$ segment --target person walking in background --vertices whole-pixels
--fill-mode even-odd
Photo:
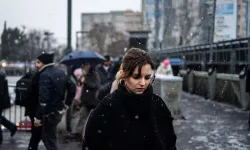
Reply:
[[[166,59],[162,62],[161,63],[159,67],[158,66],[156,73],[159,74],[163,74],[169,76],[173,76],[173,72],[172,67],[169,60],[170,59]]]
[[[115,73],[114,74],[112,69],[111,63],[110,56],[107,55],[105,56],[106,60],[103,64],[101,64],[96,67],[96,71],[99,75],[100,77],[101,87],[100,87],[98,96],[99,100],[101,100],[107,95],[110,93],[111,86],[114,79]]]
[[[118,82],[119,81],[118,89],[103,99],[89,117],[87,122],[82,145],[82,150],[98,150],[105,149],[112,150],[176,150],[176,137],[172,123],[173,119],[171,113],[162,99],[153,93],[153,89],[152,84],[155,78],[153,70],[154,66],[151,58],[147,52],[138,48],[129,49],[123,58]]]
[[[65,116],[66,114],[66,129],[70,134],[72,131],[72,125],[71,127],[72,119],[72,107],[73,103],[67,108],[66,112]],[[67,74],[71,82],[74,84],[74,85],[76,89],[77,83],[77,79],[74,74],[74,72],[76,69],[76,67],[72,65],[73,66],[68,67]],[[74,100],[75,99],[71,100],[74,101]]]
[[[36,61],[36,66],[37,70],[34,74],[32,78],[31,89],[30,95],[27,103],[25,108],[25,115],[29,116],[32,124],[31,133],[31,137],[29,143],[28,150],[38,150],[38,146],[42,138],[42,132],[43,126],[35,126],[35,123],[34,125],[37,109],[39,101],[39,82],[40,76],[43,71],[45,71],[41,69],[46,65],[49,66],[53,66],[53,55],[51,54],[43,54],[39,57],[38,57]],[[42,121],[41,119],[41,125],[42,123],[43,119]],[[42,57],[46,57],[44,58]]]
[[[37,57],[36,64],[38,71],[32,80],[32,94],[28,108],[28,112],[30,111],[36,115],[31,115],[32,127],[32,134],[29,145],[28,149],[33,149],[31,150],[37,149],[40,141],[42,139],[44,143],[47,150],[58,150],[57,146],[56,127],[60,121],[65,107],[64,100],[66,105],[70,106],[75,94],[75,88],[65,73],[60,69],[54,66],[53,60],[54,56],[53,54],[44,53]],[[65,94],[67,90],[67,97],[65,102]]]
[[[73,117],[75,117],[76,112],[80,110],[81,99],[82,91],[82,85],[81,78],[83,74],[82,69],[80,68],[73,67],[73,68],[70,74],[70,79],[75,86],[76,90],[75,96],[71,105],[67,110],[66,115],[66,128],[69,133],[75,132],[76,129],[75,128],[76,125],[72,122]]]
[[[100,81],[98,73],[96,72],[94,66],[91,64],[83,64],[82,67],[83,74],[80,79],[82,86],[81,101],[80,118],[78,123],[77,124],[76,131],[75,135],[77,139],[82,139],[82,133],[84,129],[84,125],[87,118],[91,110],[95,108],[99,101],[98,98],[98,92],[100,85]]]
[[[10,100],[8,88],[8,81],[6,80],[6,76],[4,71],[0,66],[0,145],[1,145],[3,140],[2,129],[2,125],[7,128],[10,132],[11,137],[14,136],[17,130],[17,129],[16,125],[8,120],[3,116],[2,115],[2,111],[5,109],[9,108],[11,104],[10,105]]]

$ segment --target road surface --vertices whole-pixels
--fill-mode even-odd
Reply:
[[[250,150],[250,132],[247,130],[248,112],[230,105],[218,103],[214,101],[205,100],[201,97],[184,93],[182,94],[181,105],[182,111],[187,120],[175,120],[174,125],[175,131],[177,135],[177,146],[178,150]],[[28,146],[28,142],[30,134],[26,132],[20,132],[12,139],[9,138],[9,133],[5,132],[5,137],[3,145],[0,149],[8,150],[26,150]],[[73,142],[66,144],[62,144],[62,142],[59,142],[60,150],[68,149],[81,150],[80,143]],[[45,150],[43,144],[41,144],[41,150]]]

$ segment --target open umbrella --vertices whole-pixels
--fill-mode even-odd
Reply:
[[[103,63],[106,59],[100,54],[96,52],[89,50],[85,50],[87,51],[74,51],[65,56],[62,60],[61,63],[68,65],[78,65],[86,63],[95,63],[95,64],[99,63]]]
[[[177,65],[183,65],[184,64],[183,60],[182,60],[178,58],[170,58],[169,61],[172,66]]]

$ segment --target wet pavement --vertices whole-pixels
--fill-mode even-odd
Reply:
[[[10,136],[8,132],[4,132],[4,140],[2,144],[1,146],[0,144],[0,150],[26,150],[28,149],[28,145],[30,138],[30,133],[28,132],[23,131],[21,132],[17,132],[17,133],[12,139]],[[80,142],[73,142],[67,143],[65,142],[63,143],[61,138],[59,136],[59,143],[58,141],[59,150],[81,150],[81,146]],[[41,141],[39,145],[39,150],[46,150],[42,141]]]
[[[180,150],[250,150],[250,132],[247,130],[248,112],[230,105],[218,103],[213,101],[203,99],[202,97],[192,95],[185,93],[182,94],[181,106],[183,113],[187,120],[174,120],[175,131],[177,135],[177,148]],[[26,132],[18,132],[14,138],[9,138],[9,133],[4,132],[4,139],[3,143],[0,147],[1,150],[27,150],[30,133]],[[62,142],[60,139],[59,150],[66,150],[70,149],[79,150],[81,149],[80,142],[74,142],[62,144]],[[43,143],[41,141],[39,150],[45,150]]]
[[[178,139],[177,144],[179,150],[250,150],[250,132],[247,130],[248,128],[247,124],[249,112],[243,110],[227,104],[218,103],[214,101],[206,100],[201,97],[183,93],[182,95],[181,106],[183,113],[187,120],[178,120],[174,122],[175,130],[177,134]]]

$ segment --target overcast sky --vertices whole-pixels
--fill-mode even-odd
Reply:
[[[54,33],[59,43],[63,44],[67,42],[66,40],[67,36],[67,24],[66,26],[67,20],[67,0],[0,0],[0,33],[2,33],[4,21],[6,20],[9,27],[21,27],[22,25],[26,26],[27,30],[35,28],[38,29],[47,29]],[[73,37],[72,45],[75,46],[75,32],[80,29],[80,14],[83,12],[107,12],[111,10],[125,10],[130,9],[136,11],[141,11],[141,0],[72,0],[72,39]]]

